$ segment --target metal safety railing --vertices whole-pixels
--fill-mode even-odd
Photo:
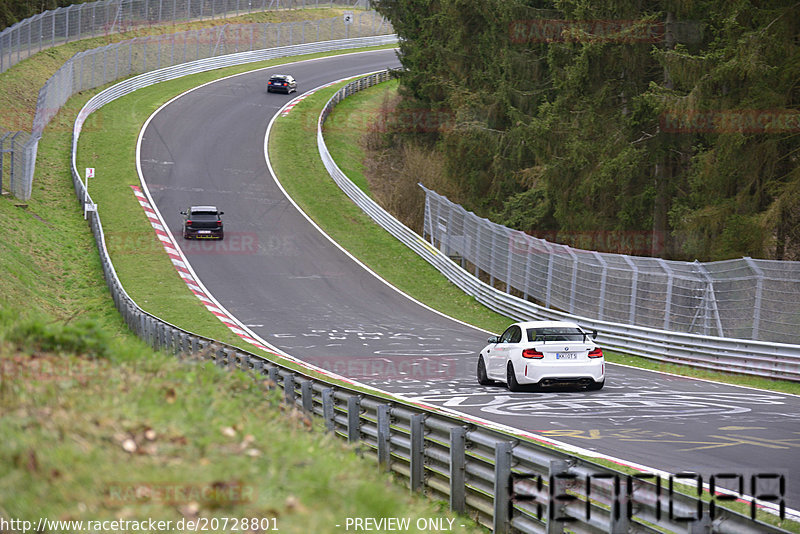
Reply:
[[[357,205],[377,223],[431,264],[459,288],[489,308],[517,320],[543,319],[576,321],[586,328],[600,330],[602,346],[664,362],[718,371],[800,381],[800,345],[726,338],[663,330],[602,320],[577,313],[573,314],[545,307],[497,289],[477,278],[387,212],[360,189],[341,171],[328,152],[322,133],[322,124],[335,105],[344,98],[366,87],[389,79],[390,73],[384,72],[347,85],[332,97],[320,116],[317,137],[319,153],[326,168],[333,179],[351,199]]]
[[[426,409],[336,383],[333,376],[305,374],[280,365],[242,349],[184,330],[142,310],[129,296],[120,283],[107,250],[100,218],[77,170],[77,146],[83,124],[93,111],[146,85],[219,66],[221,57],[149,73],[120,83],[96,95],[80,111],[74,125],[71,170],[76,196],[84,209],[99,251],[104,275],[115,304],[129,328],[153,347],[181,356],[192,354],[209,359],[224,368],[251,373],[282,389],[286,402],[322,418],[328,430],[350,441],[360,443],[366,454],[375,458],[382,468],[406,478],[411,488],[448,501],[453,510],[468,514],[498,533],[515,532],[533,533],[570,531],[575,533],[660,532],[691,533],[709,531],[734,534],[779,533],[784,530],[767,524],[757,516],[764,513],[755,505],[782,506],[765,498],[752,502],[752,516],[732,512],[676,490],[671,481],[654,474],[629,474],[526,440],[536,438],[497,429],[431,408]],[[226,65],[248,61],[247,55],[223,60]],[[367,43],[350,41],[328,45],[346,48]],[[738,497],[729,493],[713,497],[720,502]],[[293,47],[293,53],[306,53],[305,47]]]
[[[212,20],[266,11],[328,7],[367,8],[367,0],[100,0],[44,11],[0,31],[0,73],[30,56],[47,48],[82,39],[104,37],[157,25],[173,24],[199,20]]]

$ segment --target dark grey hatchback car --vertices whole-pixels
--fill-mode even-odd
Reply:
[[[184,239],[224,239],[224,230],[221,216],[224,212],[220,211],[214,206],[193,206],[180,213],[184,216],[183,233]]]
[[[275,74],[270,77],[267,86],[267,92],[284,92],[287,94],[297,91],[297,82],[292,76],[283,74]]]

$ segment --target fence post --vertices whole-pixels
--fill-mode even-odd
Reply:
[[[566,497],[566,482],[567,478],[563,475],[568,475],[569,465],[566,460],[551,460],[549,467],[549,494],[546,519],[547,523],[546,534],[562,534],[564,531],[564,521],[562,520],[564,509],[564,500],[557,507],[556,503],[560,497]]]
[[[550,308],[551,306],[551,299],[553,278],[554,258],[553,245],[547,241],[542,241],[547,249],[548,255],[547,280],[546,284],[545,301],[545,307]]]
[[[455,427],[450,429],[450,507],[453,512],[464,513],[466,509],[466,494],[465,475],[466,453],[466,429],[463,427]]]
[[[629,304],[629,317],[628,324],[635,325],[637,292],[638,288],[638,268],[636,265],[628,255],[622,255],[623,259],[627,262],[632,271],[631,286],[631,292]]]
[[[607,273],[608,271],[607,263],[600,252],[593,252],[595,257],[601,265],[602,269],[600,285],[600,291],[598,301],[598,315],[597,319],[601,321],[604,319],[604,311],[606,296]]]
[[[390,468],[390,409],[390,405],[382,404],[377,407],[377,436],[378,458],[379,464],[388,471]]]
[[[334,413],[334,393],[332,388],[325,388],[322,392],[322,397],[323,417],[326,429],[331,432],[334,432],[335,428]]]
[[[348,420],[348,442],[353,443],[359,441],[360,437],[360,397],[353,395],[348,398],[347,412]]]
[[[504,534],[509,532],[510,522],[510,509],[509,505],[511,485],[512,442],[498,442],[495,446],[495,458],[493,520],[493,534]]]
[[[664,306],[664,317],[663,330],[669,330],[673,287],[674,274],[672,270],[663,258],[658,258],[659,264],[666,274],[667,276],[667,286],[665,298],[666,298]]]
[[[294,375],[290,373],[284,377],[284,398],[287,404],[294,404],[296,398],[295,387],[295,379]]]
[[[577,286],[577,278],[579,263],[577,256],[572,247],[566,245],[566,249],[572,259],[573,263],[570,297],[569,300],[569,313],[574,315],[575,311],[575,298]]]
[[[272,366],[268,368],[268,379],[270,383],[269,388],[271,389],[278,386],[279,374],[279,370],[277,366]]]
[[[303,408],[307,413],[312,414],[313,412],[313,384],[311,380],[306,380],[301,383],[301,388],[302,404]]]
[[[4,153],[14,153],[9,149],[4,149],[3,147],[5,140],[11,133],[11,131],[0,137],[0,191],[2,191],[3,179],[3,174],[4,166],[3,168],[4,158]]]
[[[424,452],[425,414],[413,414],[411,417],[411,425],[410,470],[410,485],[412,491],[418,491],[424,486],[424,475],[425,465]]]
[[[755,295],[753,315],[752,338],[755,340],[759,339],[760,314],[761,312],[763,289],[764,273],[762,271],[751,257],[743,257],[744,260],[750,269],[755,273],[756,279],[756,291]]]

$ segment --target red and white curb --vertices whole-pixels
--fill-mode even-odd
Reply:
[[[225,310],[220,309],[215,302],[196,279],[193,273],[189,270],[185,261],[171,235],[167,233],[158,216],[139,186],[131,185],[132,190],[162,245],[177,271],[190,290],[206,307],[214,315],[234,333],[247,342],[260,349],[272,352],[271,348],[264,345],[252,337],[238,326],[234,317]]]

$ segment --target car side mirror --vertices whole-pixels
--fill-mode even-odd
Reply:
[[[220,210],[219,215],[223,215],[224,213],[225,212],[221,211]]]
[[[492,344],[497,344],[499,341],[499,336],[493,335],[488,338],[487,343]]]
[[[597,330],[593,330],[592,333],[592,339],[596,339],[598,334],[598,332]]]

